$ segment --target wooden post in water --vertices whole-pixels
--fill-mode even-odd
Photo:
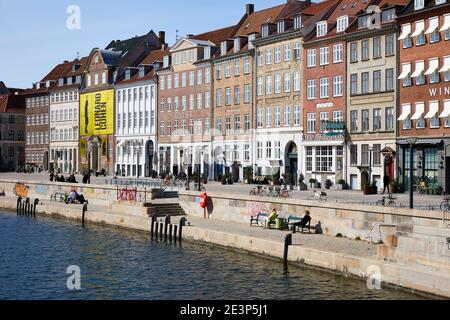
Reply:
[[[288,264],[288,254],[289,246],[293,245],[292,244],[293,235],[291,234],[287,234],[285,238],[284,249],[283,262],[284,260],[284,267],[287,268]]]
[[[82,218],[82,226],[84,229],[85,223],[85,216],[88,209],[88,205],[86,203],[83,205]]]
[[[16,211],[17,215],[20,215],[21,205],[22,201],[22,197],[18,197],[17,202],[17,206]]]

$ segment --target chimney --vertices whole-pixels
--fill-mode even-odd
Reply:
[[[159,34],[160,43],[163,44],[165,44],[165,31],[160,31]]]
[[[247,4],[246,7],[246,13],[248,16],[254,13],[254,4]]]

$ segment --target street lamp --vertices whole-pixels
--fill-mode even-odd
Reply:
[[[136,151],[137,157],[137,163],[136,174],[138,180],[140,176],[139,169],[140,164],[139,162],[141,154],[141,146],[143,145],[142,141],[136,141],[135,140],[134,145]]]
[[[90,142],[88,140],[87,142],[87,157],[88,167],[88,171],[87,175],[88,175],[87,179],[87,183],[90,184],[91,182],[91,156],[92,146]]]
[[[414,146],[417,142],[417,138],[413,137],[406,140],[409,145],[410,149],[410,153],[409,178],[409,207],[410,209],[414,209],[414,198],[413,181],[414,177],[413,172],[414,163],[413,152]]]
[[[369,158],[370,156],[369,161],[369,185],[372,186],[372,167],[373,157],[373,153],[374,149],[372,145],[370,148],[369,146]]]

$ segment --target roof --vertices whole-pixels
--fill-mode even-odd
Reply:
[[[267,23],[275,23],[287,5],[288,4],[283,4],[273,7],[258,11],[246,16],[245,20],[241,23],[239,29],[234,32],[234,36],[247,36],[253,33],[259,33],[261,30],[261,26]]]
[[[4,82],[0,81],[0,112],[3,113],[11,111],[18,112],[25,112],[25,97],[21,94],[25,90],[21,89],[11,88],[7,88]]]
[[[207,32],[202,34],[196,35],[189,37],[189,39],[198,40],[209,41],[215,44],[216,46],[220,44],[220,42],[224,40],[233,36],[236,26],[231,26],[223,28]]]

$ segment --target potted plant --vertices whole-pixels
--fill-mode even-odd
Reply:
[[[333,183],[332,182],[330,179],[327,179],[325,182],[325,187],[326,189],[330,189],[331,188]]]
[[[226,185],[227,183],[227,179],[226,175],[222,175],[224,176],[221,176],[220,180],[222,185]]]
[[[378,194],[378,189],[375,181],[371,184],[367,183],[364,188],[364,195],[374,195]]]
[[[346,189],[346,185],[347,185],[345,180],[341,179],[342,180],[339,180],[335,186],[335,189],[340,190],[344,190]]]
[[[243,169],[244,179],[245,184],[249,184],[253,179],[253,168],[252,166],[248,166]]]
[[[306,184],[304,183],[305,179],[304,175],[301,173],[300,172],[298,179],[298,190],[301,191],[306,191],[308,188]]]

